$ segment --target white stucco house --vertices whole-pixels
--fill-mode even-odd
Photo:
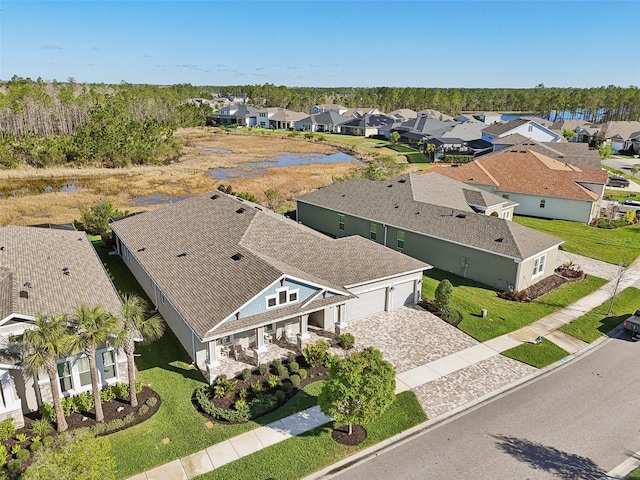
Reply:
[[[505,137],[509,135],[519,134],[526,138],[534,140],[538,142],[560,142],[564,139],[561,134],[555,132],[533,120],[525,119],[517,119],[507,122],[494,124],[487,127],[482,131],[482,140],[492,143],[495,139]]]

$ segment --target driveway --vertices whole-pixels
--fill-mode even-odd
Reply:
[[[561,250],[558,253],[558,263],[563,264],[568,261],[572,261],[574,264],[579,265],[582,270],[587,274],[610,280],[614,279],[618,273],[619,267],[616,265],[590,258]]]

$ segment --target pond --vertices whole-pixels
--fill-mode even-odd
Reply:
[[[215,168],[208,171],[207,176],[212,177],[219,181],[228,181],[235,179],[244,178],[266,174],[266,169],[274,167],[285,167],[310,164],[319,163],[334,163],[345,162],[362,163],[354,157],[344,153],[339,152],[330,155],[311,153],[304,154],[288,153],[277,154],[273,160],[246,163],[237,168]]]
[[[79,179],[49,178],[44,179],[11,179],[3,180],[0,185],[0,198],[7,198],[56,192],[71,193],[76,193],[79,189],[87,186],[88,180]]]
[[[226,154],[233,154],[234,152],[230,150],[218,147],[203,147],[202,150],[215,153]]]

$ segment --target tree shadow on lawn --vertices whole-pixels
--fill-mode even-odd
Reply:
[[[606,477],[606,473],[590,459],[574,454],[562,451],[552,446],[544,445],[540,443],[514,437],[501,435],[491,435],[497,440],[496,447],[519,461],[528,464],[532,469],[546,471],[560,478],[565,479],[599,480]]]
[[[171,330],[167,327],[165,332],[162,338],[148,345],[142,346],[137,346],[136,351],[139,356],[136,357],[136,365],[138,370],[142,372],[149,369],[158,368],[177,373],[186,378],[201,382],[206,381],[199,369],[193,366],[189,357]]]

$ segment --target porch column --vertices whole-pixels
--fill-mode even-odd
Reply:
[[[2,397],[6,403],[3,405],[0,404],[0,407],[4,407],[3,410],[9,410],[13,409],[16,398],[15,394],[14,396],[13,386],[11,382],[9,370],[3,370],[1,376],[1,383]]]
[[[300,317],[300,332],[297,336],[297,344],[299,349],[302,350],[304,347],[306,342],[309,340],[310,336],[308,332],[308,319],[309,315],[305,314]]]
[[[420,301],[421,297],[421,293],[422,279],[420,279],[414,281],[414,298],[413,303],[416,304]]]
[[[209,383],[212,383],[219,374],[218,370],[221,364],[219,352],[217,345],[219,340],[208,341],[207,347],[208,355],[208,359],[206,363],[208,378]]]
[[[335,331],[336,335],[341,335],[347,331],[348,325],[345,321],[346,315],[346,304],[336,305],[337,320],[335,326]]]
[[[257,328],[257,332],[256,345],[257,345],[256,350],[259,353],[266,352],[268,349],[267,344],[266,346],[264,338],[265,334],[265,330],[264,326]]]
[[[387,312],[392,311],[393,307],[393,303],[395,286],[391,284],[391,286],[386,288],[385,310]]]

